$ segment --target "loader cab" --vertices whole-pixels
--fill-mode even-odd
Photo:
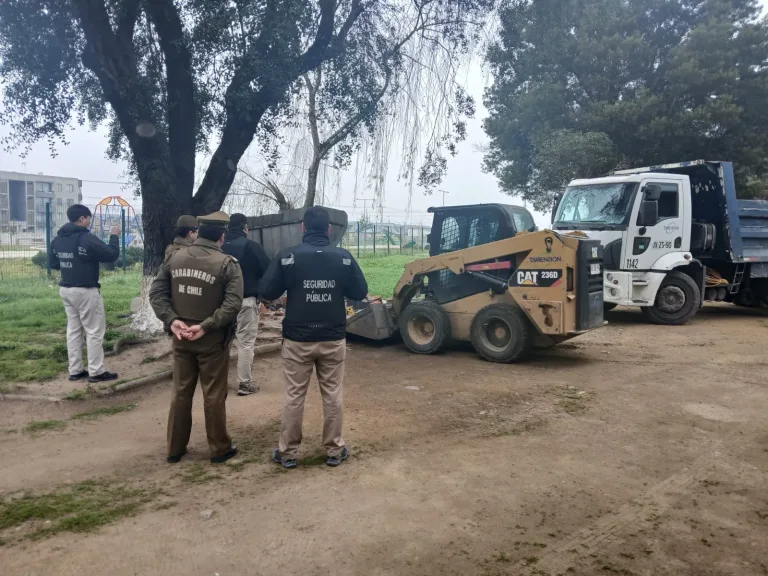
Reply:
[[[479,205],[457,206],[430,208],[429,212],[434,214],[432,228],[428,238],[430,247],[429,254],[433,256],[465,249],[513,237],[519,233],[537,231],[532,215],[524,207],[498,204],[481,204]],[[485,291],[488,287],[486,283],[470,276],[453,274],[450,270],[444,269],[426,275],[428,287],[426,291],[437,303],[443,304]]]
[[[429,209],[430,213],[434,214],[431,232],[428,236],[430,256],[456,251],[512,237],[521,232],[532,232],[537,230],[531,213],[523,207],[498,204],[480,204],[467,206],[434,207]]]

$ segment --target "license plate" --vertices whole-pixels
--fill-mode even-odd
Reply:
[[[590,274],[592,275],[596,275],[600,274],[600,264],[598,263],[594,263],[590,265]]]

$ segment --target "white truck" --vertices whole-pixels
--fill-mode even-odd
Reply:
[[[755,306],[768,302],[768,201],[737,199],[732,163],[700,160],[613,172],[607,177],[573,180],[562,194],[557,195],[553,212],[553,230],[579,230],[592,239],[599,239],[604,249],[604,301],[607,310],[617,306],[639,306],[649,321],[661,324],[682,324],[692,319],[705,301],[727,301],[746,306]]]

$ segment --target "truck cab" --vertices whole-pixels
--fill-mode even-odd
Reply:
[[[608,309],[614,306],[639,306],[651,321],[663,324],[683,324],[695,315],[705,299],[735,301],[749,291],[757,293],[764,291],[761,266],[754,266],[768,257],[766,220],[768,203],[756,201],[743,201],[736,198],[732,164],[727,162],[696,161],[614,172],[608,177],[573,180],[556,200],[553,212],[553,230],[577,230],[594,239],[599,239],[604,249],[604,300]],[[757,248],[753,256],[744,250],[750,243]]]

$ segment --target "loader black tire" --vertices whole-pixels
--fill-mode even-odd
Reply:
[[[407,306],[398,319],[398,326],[404,343],[411,352],[425,355],[438,353],[451,339],[450,319],[446,311],[438,303],[428,300],[412,302]]]
[[[532,345],[531,327],[528,319],[519,307],[506,304],[492,304],[480,310],[473,319],[470,335],[471,342],[479,355],[489,361],[501,363],[508,363],[516,361],[526,355]]]
[[[696,282],[688,275],[677,270],[673,270],[667,274],[658,291],[656,301],[653,306],[642,307],[641,310],[646,319],[654,323],[664,325],[679,325],[684,324],[691,320],[699,310],[702,296]]]

